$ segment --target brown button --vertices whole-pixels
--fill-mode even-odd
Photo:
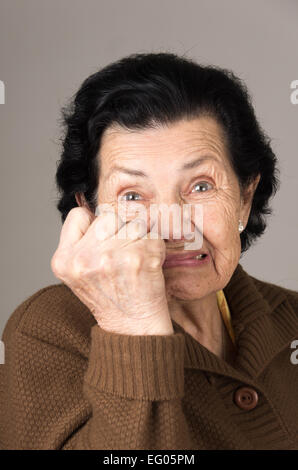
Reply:
[[[238,389],[237,389],[234,395],[234,400],[238,407],[245,410],[251,410],[255,408],[258,402],[258,395],[256,391],[252,388],[248,387],[242,387]]]

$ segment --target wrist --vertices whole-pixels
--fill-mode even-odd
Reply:
[[[167,315],[161,314],[143,319],[134,319],[128,318],[120,324],[116,325],[98,323],[101,328],[106,331],[113,333],[127,335],[170,335],[174,334],[173,325],[168,312]]]

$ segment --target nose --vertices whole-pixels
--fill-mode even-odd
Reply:
[[[177,248],[185,245],[185,242],[191,242],[195,237],[196,232],[200,229],[200,220],[195,221],[197,213],[194,209],[193,205],[185,204],[182,200],[178,203],[173,203],[169,204],[163,203],[150,208],[150,221],[151,231],[159,234],[164,239],[166,244]]]

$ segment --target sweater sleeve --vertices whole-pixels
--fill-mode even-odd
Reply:
[[[96,324],[91,327],[90,348],[86,358],[71,346],[71,331],[63,330],[64,338],[58,337],[53,341],[47,336],[28,334],[28,328],[20,328],[17,322],[10,321],[4,332],[3,339],[5,346],[5,364],[0,366],[0,448],[5,449],[159,449],[196,449],[183,410],[182,399],[184,395],[184,349],[185,339],[184,334],[135,336],[118,334],[105,331]]]
[[[183,411],[181,400],[184,394],[184,336],[180,333],[167,336],[137,336],[123,335],[107,332],[96,325],[92,327],[91,335],[92,339],[88,366],[84,378],[83,391],[92,408],[92,417],[85,428],[76,434],[65,444],[64,448],[105,449],[192,449],[193,445]]]

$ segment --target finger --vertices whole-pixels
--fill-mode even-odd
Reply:
[[[116,235],[117,240],[123,241],[119,245],[119,247],[123,247],[133,242],[138,239],[144,238],[150,229],[150,226],[148,229],[147,218],[139,215],[133,219],[126,224],[120,229]]]
[[[125,223],[118,213],[114,210],[104,210],[98,215],[96,219],[93,223],[87,235],[94,238],[99,241],[107,240],[117,233],[119,229],[125,225]]]
[[[78,207],[71,209],[66,218],[61,230],[59,244],[60,247],[66,247],[74,244],[80,240],[84,235],[87,231],[95,217],[90,210],[84,207]]]
[[[157,219],[153,219],[153,217],[150,223],[150,227],[149,231],[145,236],[144,238],[153,239],[151,240],[163,239],[163,237],[159,230],[159,220]]]

